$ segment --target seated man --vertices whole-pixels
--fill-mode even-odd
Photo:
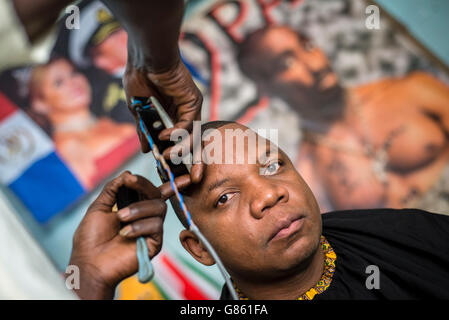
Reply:
[[[356,213],[350,211],[334,212],[322,215],[313,194],[284,152],[273,152],[275,145],[257,143],[264,146],[256,155],[267,154],[264,163],[248,164],[249,154],[255,146],[245,144],[244,154],[235,154],[234,162],[243,164],[211,164],[206,167],[203,181],[198,185],[191,185],[184,198],[196,224],[219,254],[242,298],[259,299],[383,299],[438,298],[449,297],[449,271],[445,266],[449,259],[449,218],[413,209],[397,210],[387,209],[363,210]],[[212,265],[214,261],[191,231],[185,230],[179,235],[184,248],[198,261],[206,265]],[[223,141],[211,141],[225,147],[225,129],[248,129],[238,124],[217,122],[204,125],[204,129],[215,126],[222,133]],[[226,286],[223,291],[222,298],[229,298]],[[378,280],[373,278],[377,271]]]
[[[287,156],[273,144],[259,136],[259,143],[249,143],[245,136],[246,127],[232,122],[211,122],[203,126],[204,136],[203,161],[207,163],[201,182],[183,189],[184,198],[193,220],[215,249],[228,271],[241,298],[256,299],[388,299],[449,298],[449,217],[411,209],[394,210],[390,209],[360,210],[356,215],[353,211],[332,212],[321,215],[314,196]],[[188,230],[183,230],[180,235],[181,244],[196,260],[205,265],[213,265],[215,261],[194,234]],[[224,164],[213,163],[208,157],[229,160],[229,141],[225,141],[227,128],[233,130],[237,137],[245,140],[243,152],[234,152],[238,146],[232,141],[232,163]],[[229,292],[225,286],[221,299],[230,298]],[[258,161],[249,161],[255,153]],[[181,221],[186,227],[186,220],[181,216]]]

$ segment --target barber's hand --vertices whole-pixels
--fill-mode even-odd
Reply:
[[[161,249],[163,234],[163,222],[167,208],[165,200],[174,194],[168,182],[157,188],[149,181],[143,177],[125,171],[118,177],[108,183],[94,202],[89,207],[73,238],[73,246],[70,264],[78,266],[80,270],[80,288],[75,291],[81,299],[112,299],[117,284],[124,279],[138,272],[138,262],[136,252],[136,238],[142,236],[147,244],[150,258],[154,257]],[[134,203],[116,212],[111,211],[116,201],[116,195],[120,186],[128,187],[140,192],[146,200]],[[179,189],[184,187],[190,183],[190,178],[187,174],[174,180]]]
[[[193,127],[193,120],[201,120],[201,110],[203,98],[201,93],[195,84],[190,73],[185,66],[183,62],[179,59],[177,63],[167,71],[158,73],[154,72],[148,72],[144,69],[139,69],[128,63],[123,82],[130,110],[137,121],[137,115],[131,106],[131,97],[136,96],[143,97],[156,96],[174,122],[174,128],[166,129],[161,132],[159,136],[160,140],[170,140],[170,136],[173,131],[179,128],[184,129],[191,132]],[[192,182],[199,182],[202,177],[203,165],[193,165],[191,173]],[[148,152],[150,149],[148,142],[137,122],[137,128],[143,152]]]

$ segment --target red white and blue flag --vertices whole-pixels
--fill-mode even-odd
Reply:
[[[58,155],[55,150],[53,142],[39,126],[24,112],[11,102],[7,97],[0,92],[0,182],[10,188],[24,203],[39,222],[45,222],[58,213],[65,209],[84,195],[86,191]]]

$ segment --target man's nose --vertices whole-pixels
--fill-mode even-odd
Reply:
[[[287,189],[280,185],[276,182],[272,181],[266,181],[263,183],[259,183],[257,187],[258,188],[254,188],[250,205],[250,210],[253,217],[257,219],[260,219],[279,203],[288,202],[288,193]]]

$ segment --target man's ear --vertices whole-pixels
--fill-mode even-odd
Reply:
[[[181,243],[185,250],[189,252],[191,256],[204,265],[209,266],[214,265],[215,261],[203,245],[196,235],[192,232],[188,230],[183,230],[180,234],[180,239]]]

